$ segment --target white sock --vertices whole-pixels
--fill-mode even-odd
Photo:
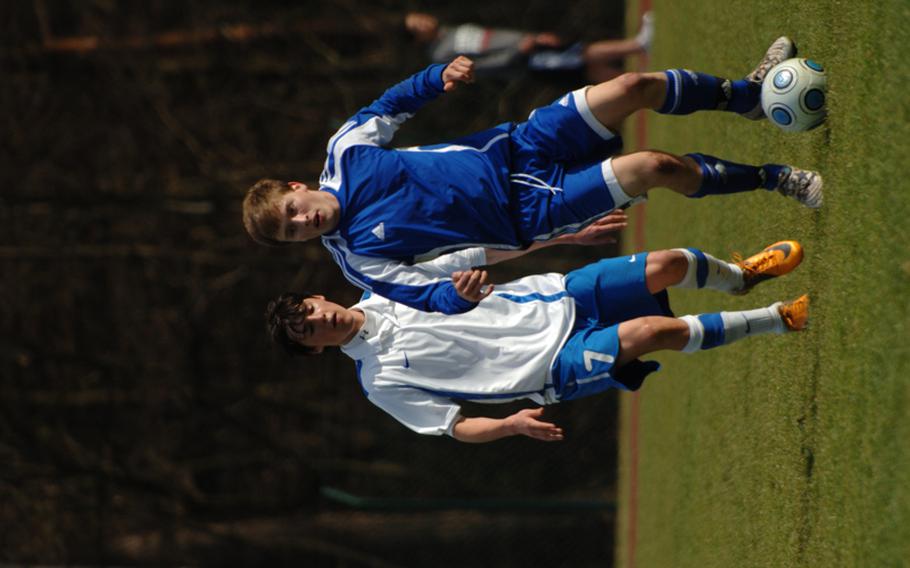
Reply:
[[[639,31],[634,40],[646,51],[650,51],[654,33],[654,20],[653,13],[649,11],[643,14]]]
[[[778,302],[767,307],[744,311],[724,312],[720,314],[724,324],[724,343],[728,344],[746,337],[770,333],[784,334],[787,330],[777,307],[782,303]]]
[[[703,255],[705,264],[705,283],[700,287],[728,292],[738,290],[743,287],[743,272],[739,266],[718,259],[706,253],[699,251]],[[683,288],[699,288],[697,280],[699,258],[693,251],[688,249],[672,249],[673,251],[682,253],[688,261],[688,268],[685,276],[682,281],[672,286]]]
[[[692,353],[699,350],[701,348],[704,337],[704,327],[700,320],[695,316],[687,315],[680,318],[683,321],[689,326],[689,340],[685,347],[681,351],[687,353]]]
[[[779,312],[778,307],[782,304],[778,302],[768,307],[743,311],[702,314],[698,316],[688,315],[679,318],[689,326],[689,340],[681,352],[692,353],[701,349],[707,349],[721,345],[726,345],[747,337],[771,333],[785,333],[787,329]]]

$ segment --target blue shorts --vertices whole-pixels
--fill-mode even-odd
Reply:
[[[616,208],[618,186],[609,163],[604,167],[604,161],[622,150],[622,138],[602,125],[592,114],[585,101],[585,88],[567,94],[552,104],[536,109],[527,121],[518,125],[511,135],[511,164],[510,187],[514,203],[518,205],[520,238],[526,243],[549,239],[560,234],[575,232]]]
[[[574,327],[555,361],[551,370],[557,397],[564,401],[595,394],[610,388],[637,390],[647,375],[660,367],[657,363],[636,360],[621,367],[614,367],[620,351],[618,328],[620,323],[644,316],[673,316],[666,291],[651,295],[644,280],[647,253],[602,260],[566,274],[567,293],[575,300],[576,314]]]

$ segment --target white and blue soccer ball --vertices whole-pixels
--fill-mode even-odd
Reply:
[[[826,75],[822,65],[810,59],[800,58],[791,58],[776,65],[766,75],[763,82],[761,94],[761,105],[769,120],[785,131],[805,131],[817,127],[826,119]]]

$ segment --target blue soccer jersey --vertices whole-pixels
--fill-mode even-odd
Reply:
[[[558,165],[548,168],[551,160],[532,159],[537,149],[523,149],[522,143],[544,145],[548,140],[524,134],[525,129],[533,135],[533,128],[506,123],[446,144],[395,149],[387,147],[399,126],[423,105],[444,92],[442,79],[443,65],[433,65],[393,87],[346,122],[328,142],[326,163],[320,178],[320,189],[334,193],[340,205],[339,225],[322,239],[352,284],[417,309],[452,314],[471,310],[476,304],[458,297],[450,278],[421,270],[421,263],[452,251],[473,247],[522,249],[535,240],[546,240],[562,232],[573,231],[613,208],[599,165],[581,176]],[[563,203],[562,185],[566,179],[594,179],[605,199],[585,199],[591,210],[575,215],[572,205],[560,209],[573,214],[549,213],[549,207]],[[570,110],[583,131],[573,138],[592,139],[594,145],[618,138],[599,125],[602,132],[585,125],[590,119]],[[535,175],[514,172],[514,163]]]

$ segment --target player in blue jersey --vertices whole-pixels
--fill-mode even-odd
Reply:
[[[585,228],[580,240],[590,243],[616,227],[614,222],[594,223],[610,212],[644,198],[650,189],[664,187],[692,198],[760,189],[777,190],[815,208],[821,204],[821,177],[816,173],[776,164],[744,165],[697,153],[678,156],[654,150],[614,156],[623,146],[617,131],[622,120],[639,109],[652,109],[662,113],[687,114],[700,110],[725,110],[760,119],[760,80],[771,65],[794,54],[795,46],[785,37],[772,44],[761,64],[745,79],[732,81],[685,70],[628,74],[592,87],[571,92],[549,106],[535,110],[524,124],[507,123],[445,144],[395,149],[387,147],[398,127],[430,99],[473,80],[472,62],[461,56],[448,65],[434,65],[395,86],[346,122],[328,142],[328,154],[317,191],[297,182],[262,180],[250,189],[244,202],[244,224],[253,239],[266,244],[305,240],[320,236],[349,281],[358,286],[420,310],[459,313],[472,309],[479,300],[458,295],[450,277],[431,276],[423,262],[449,252],[477,246],[514,252],[501,254],[499,260],[558,242],[577,242],[571,235]]]
[[[804,255],[797,241],[782,241],[739,263],[724,262],[696,249],[674,249],[603,260],[567,274],[545,274],[526,277],[503,285],[475,309],[462,314],[446,315],[416,310],[371,294],[349,309],[320,297],[286,293],[270,304],[266,316],[270,337],[292,353],[321,352],[326,346],[338,346],[356,362],[358,377],[369,400],[419,434],[448,435],[465,442],[484,442],[519,434],[551,442],[564,436],[558,426],[540,421],[541,409],[525,409],[505,419],[461,416],[460,401],[494,403],[526,398],[543,405],[579,398],[614,388],[635,390],[659,364],[638,359],[655,351],[668,349],[690,353],[762,334],[802,330],[808,321],[808,297],[751,310],[673,317],[666,291],[667,287],[703,288],[743,294],[759,283],[794,270]],[[446,255],[449,262],[435,266],[442,275],[484,260],[480,249],[470,249]],[[468,296],[473,292],[458,284]]]

